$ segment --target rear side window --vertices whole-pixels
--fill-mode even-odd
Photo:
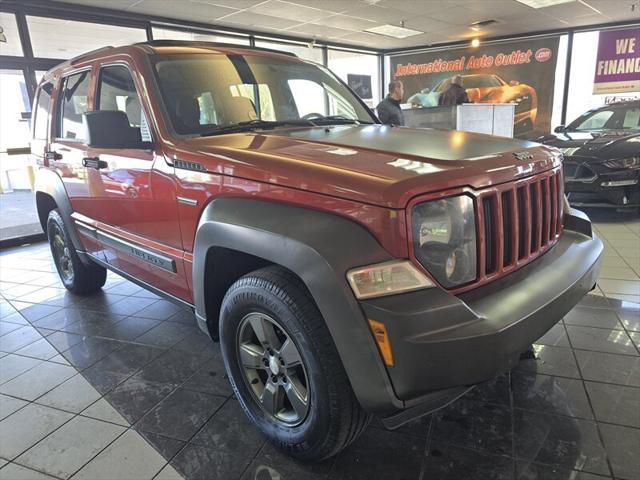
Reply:
[[[41,140],[47,140],[48,135],[48,125],[49,113],[51,102],[51,96],[53,89],[53,85],[50,83],[45,83],[40,87],[37,100],[35,111],[33,138]]]
[[[61,119],[60,123],[59,136],[65,139],[84,140],[83,135],[82,115],[87,112],[89,86],[90,80],[90,71],[83,72],[71,75],[65,78],[61,101]]]

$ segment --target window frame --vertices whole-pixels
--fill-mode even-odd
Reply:
[[[54,126],[55,130],[54,138],[56,142],[68,142],[80,144],[86,144],[86,139],[74,139],[61,136],[62,130],[62,124],[64,113],[63,103],[64,101],[64,92],[66,88],[66,84],[69,77],[85,72],[89,72],[89,87],[87,95],[87,112],[91,111],[90,107],[94,106],[93,105],[92,91],[92,87],[95,80],[95,71],[93,66],[87,66],[67,72],[60,77],[58,87],[56,106],[57,111],[55,115],[56,118]]]
[[[54,81],[43,81],[38,87],[36,95],[33,102],[32,115],[32,128],[31,137],[33,140],[44,141],[49,141],[51,134],[51,117],[53,108],[52,108],[55,103],[54,93],[56,89],[56,85]],[[45,129],[45,138],[36,137],[36,132],[38,120],[39,102],[45,85],[51,85],[51,93],[49,93],[49,103],[47,111],[47,117]]]

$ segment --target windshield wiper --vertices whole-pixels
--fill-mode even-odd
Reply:
[[[257,129],[270,129],[279,127],[292,125],[295,126],[316,126],[314,121],[302,119],[296,120],[271,121],[256,119],[252,120],[244,121],[233,124],[214,127],[214,128],[201,134],[201,136],[208,136],[220,134],[233,133],[256,130]]]
[[[373,124],[373,122],[359,120],[343,116],[344,115],[328,115],[330,116],[317,117],[312,119],[313,123],[317,125],[345,124]]]

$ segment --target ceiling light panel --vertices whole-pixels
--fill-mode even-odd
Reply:
[[[386,36],[400,39],[422,34],[423,32],[398,26],[386,24],[364,30],[368,32]]]
[[[537,9],[553,6],[561,4],[574,2],[577,0],[515,0],[530,7]]]

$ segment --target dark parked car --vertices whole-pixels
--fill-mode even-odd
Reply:
[[[634,209],[640,206],[640,101],[636,100],[611,104],[586,112],[568,125],[557,127],[554,135],[542,136],[538,141],[559,148],[564,154],[565,191],[571,204],[577,206],[590,206],[628,208]]]
[[[36,187],[38,213],[63,285],[74,294],[89,295],[104,286],[107,268],[193,311],[201,329],[220,345],[228,377],[245,414],[275,445],[300,458],[321,459],[334,455],[358,437],[375,413],[389,429],[441,408],[479,383],[517,364],[520,354],[561,319],[596,284],[603,247],[586,216],[563,202],[561,156],[557,150],[535,143],[461,132],[391,128],[380,124],[370,110],[329,70],[288,54],[263,49],[195,42],[157,41],[97,51],[66,62],[45,74],[37,93],[32,148],[39,166]],[[83,174],[81,179],[59,175],[63,164]]]

